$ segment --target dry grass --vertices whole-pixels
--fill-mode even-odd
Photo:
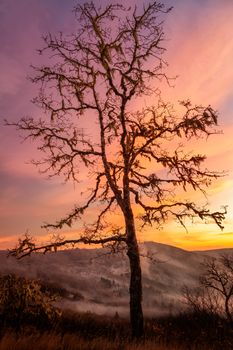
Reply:
[[[65,312],[59,322],[44,331],[44,327],[38,327],[38,321],[36,326],[31,324],[25,323],[17,333],[14,327],[0,327],[0,350],[188,350],[228,350],[233,349],[233,329],[223,319],[205,314],[186,314],[156,319],[146,320],[145,327],[145,341],[140,343],[130,342],[130,326],[127,320],[94,315],[92,314],[79,314],[71,312]]]
[[[72,334],[65,334],[62,338],[60,335],[53,333],[44,333],[39,336],[34,334],[29,335],[25,335],[18,337],[13,333],[8,332],[4,335],[0,342],[0,350],[187,350],[187,348],[179,345],[166,346],[164,345],[155,344],[155,342],[149,340],[142,343],[132,343],[124,342],[124,343],[119,340],[112,342],[109,340],[102,337],[90,340],[87,340],[79,336]],[[204,347],[200,347],[196,348],[191,347],[188,349],[203,350],[210,350],[211,348]]]

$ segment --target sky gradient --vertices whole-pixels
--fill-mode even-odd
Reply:
[[[55,33],[61,30],[68,33],[74,31],[75,23],[71,12],[75,1],[71,0],[19,0],[0,0],[0,71],[1,75],[0,90],[0,201],[0,249],[10,248],[16,244],[17,238],[28,230],[33,235],[37,236],[41,239],[49,234],[39,227],[46,221],[53,222],[68,212],[77,200],[78,188],[71,183],[64,184],[62,177],[47,180],[45,175],[38,174],[38,170],[29,163],[30,159],[39,157],[35,145],[29,142],[23,143],[18,134],[13,128],[3,126],[4,117],[11,121],[26,116],[38,115],[42,113],[30,101],[37,93],[37,88],[26,78],[32,74],[30,64],[41,64],[41,58],[35,50],[43,46],[41,36],[49,32]],[[189,227],[188,234],[176,223],[170,222],[160,231],[151,228],[141,233],[139,239],[153,240],[191,250],[224,247],[233,247],[233,94],[233,20],[233,2],[229,0],[220,1],[216,0],[170,0],[164,2],[167,6],[174,5],[174,9],[167,17],[164,28],[167,39],[165,43],[167,50],[165,57],[169,64],[167,72],[169,76],[178,76],[172,88],[162,85],[163,99],[174,102],[190,98],[193,103],[206,105],[210,104],[219,111],[219,130],[223,130],[223,134],[214,136],[207,141],[193,143],[191,147],[198,152],[205,153],[208,157],[207,164],[210,169],[228,171],[228,175],[223,179],[217,181],[208,191],[211,208],[218,209],[222,205],[229,205],[228,212],[223,233],[213,225],[200,224]],[[75,237],[75,228],[67,233],[70,237]],[[201,199],[196,195],[197,201]]]

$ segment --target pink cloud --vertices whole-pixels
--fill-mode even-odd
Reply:
[[[232,34],[233,26],[232,22],[233,6],[233,2],[225,2],[223,7],[220,3],[215,2],[215,7],[211,4],[205,7],[200,5],[194,12],[191,6],[183,9],[183,17],[178,14],[182,9],[178,6],[174,8],[174,17],[170,16],[170,40],[168,43],[167,59],[169,63],[170,76],[178,73],[179,77],[175,83],[175,89],[171,92],[167,88],[166,93],[175,99],[180,99],[191,98],[196,103],[210,103],[219,106],[226,98],[231,90],[233,78],[232,64],[233,52],[233,41]],[[179,21],[175,20],[178,16]]]
[[[190,97],[196,103],[211,104],[221,110],[224,106],[231,93],[233,81],[232,59],[233,55],[233,24],[232,20],[233,10],[233,1],[212,1],[200,2],[190,1],[168,1],[176,6],[166,22],[168,26],[167,33],[169,41],[164,44],[168,47],[167,58],[170,65],[168,71],[170,76],[179,75],[175,83],[175,89],[164,88],[164,98],[170,100],[176,100]],[[30,71],[29,64],[39,62],[40,59],[34,50],[41,47],[41,33],[64,28],[69,32],[73,25],[73,21],[67,21],[73,4],[72,0],[62,3],[55,0],[42,1],[32,0],[22,0],[17,3],[13,0],[3,0],[1,4],[0,25],[4,33],[1,37],[1,51],[0,58],[1,80],[0,92],[2,96],[0,118],[6,117],[12,120],[17,119],[24,115],[38,114],[38,111],[29,101],[37,92],[25,78]],[[72,185],[61,186],[62,179],[56,179],[49,183],[39,177],[35,168],[23,163],[36,155],[35,146],[29,143],[21,145],[15,131],[1,128],[0,157],[2,170],[12,176],[12,183],[6,188],[5,197],[1,199],[2,216],[4,214],[4,227],[5,232],[15,237],[16,232],[23,231],[29,227],[41,234],[40,225],[45,220],[52,221],[69,212],[75,202],[79,202],[79,195],[73,189]],[[229,182],[227,186],[222,185],[213,189],[212,200],[216,194],[216,204],[231,202],[229,185],[233,178],[233,146],[232,137],[233,127],[232,118],[233,108],[229,107],[228,114],[221,116],[220,122],[223,127],[227,122],[227,127],[224,136],[210,138],[208,142],[194,143],[189,147],[209,155],[208,166],[214,168],[230,170]],[[167,242],[191,247],[194,241],[188,245],[182,233],[175,238],[174,233],[174,226],[169,233],[148,231],[149,235],[142,234],[143,238],[152,238],[161,242]],[[7,238],[3,236],[0,246],[7,246]],[[84,181],[87,175],[82,172],[81,176]],[[15,221],[8,224],[13,214]],[[213,240],[212,235],[206,236]],[[81,187],[86,187],[86,181]],[[27,193],[27,199],[22,193]],[[231,219],[228,225],[232,225]]]

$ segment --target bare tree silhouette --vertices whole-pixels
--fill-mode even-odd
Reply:
[[[170,104],[160,100],[158,90],[151,83],[162,79],[169,80],[164,72],[166,64],[162,59],[164,34],[162,17],[172,9],[167,9],[160,2],[155,1],[140,8],[127,8],[118,4],[112,4],[98,9],[93,2],[75,6],[78,30],[75,34],[66,37],[61,33],[57,36],[49,35],[44,38],[45,48],[40,50],[40,54],[49,53],[51,58],[51,65],[38,67],[34,67],[36,73],[32,81],[40,86],[40,92],[34,102],[44,110],[45,114],[41,119],[23,118],[19,122],[9,123],[26,132],[26,138],[40,141],[39,149],[46,154],[46,158],[34,164],[45,166],[44,171],[54,175],[63,175],[68,180],[78,181],[81,163],[88,168],[91,176],[91,193],[85,204],[75,206],[71,212],[54,224],[47,224],[46,228],[61,229],[66,225],[71,226],[76,220],[85,222],[85,215],[94,204],[100,209],[96,219],[92,224],[86,222],[82,234],[75,239],[56,240],[47,245],[37,246],[29,236],[19,241],[19,245],[10,253],[19,257],[27,255],[34,251],[50,251],[69,244],[74,245],[80,243],[109,245],[116,250],[122,245],[126,247],[131,271],[130,284],[130,315],[133,337],[141,337],[143,333],[142,288],[140,259],[136,229],[135,207],[140,213],[139,218],[143,226],[148,224],[159,227],[171,217],[175,218],[185,227],[185,219],[197,217],[207,222],[215,222],[221,229],[226,210],[212,212],[206,207],[199,207],[191,200],[176,200],[176,192],[191,189],[204,192],[204,188],[223,174],[200,168],[206,157],[199,154],[186,154],[182,145],[174,149],[175,140],[198,138],[216,133],[217,112],[209,106],[194,106],[188,101],[182,101],[183,115],[177,116]],[[132,103],[144,95],[156,97],[158,104],[136,111]],[[117,207],[124,220],[124,227],[110,224],[107,215]],[[81,127],[83,119],[92,120],[97,138],[90,138]],[[158,164],[160,171],[151,171],[146,165],[149,161],[152,166]]]
[[[215,258],[210,259],[205,261],[204,265],[205,269],[205,272],[202,277],[200,281],[202,286],[207,290],[212,291],[212,294],[216,293],[221,299],[223,303],[223,308],[226,316],[231,325],[233,326],[233,303],[232,305],[233,297],[233,256],[223,255],[219,260]]]
[[[201,264],[204,271],[200,277],[199,284],[195,290],[192,290],[186,286],[184,289],[184,296],[187,303],[195,312],[206,312],[216,314],[224,315],[233,327],[233,256],[225,254],[218,258],[208,258]]]

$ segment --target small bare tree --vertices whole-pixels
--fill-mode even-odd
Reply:
[[[229,255],[224,255],[219,258],[210,258],[206,259],[202,266],[204,268],[204,272],[201,276],[199,285],[194,291],[187,287],[184,288],[184,295],[188,305],[195,311],[198,312],[206,311],[210,313],[225,315],[230,324],[233,326],[233,256]]]
[[[233,256],[223,255],[220,259],[214,258],[207,260],[204,264],[205,272],[200,280],[201,284],[206,290],[210,290],[213,294],[217,293],[221,299],[223,305],[224,311],[228,320],[233,327]]]
[[[223,310],[221,300],[221,296],[220,298],[219,293],[214,292],[214,291],[209,289],[203,288],[204,287],[200,284],[194,288],[189,288],[191,287],[185,286],[183,288],[183,295],[185,304],[188,306],[188,309],[195,313],[199,314],[206,313],[213,315],[222,314]]]
[[[110,4],[103,8],[97,8],[93,2],[75,6],[78,30],[72,36],[55,36],[49,35],[44,38],[45,48],[40,53],[50,52],[51,65],[34,67],[36,74],[32,81],[42,85],[38,96],[34,101],[46,112],[41,119],[25,118],[15,123],[8,123],[27,133],[27,138],[41,141],[39,149],[47,155],[43,160],[35,163],[54,175],[64,175],[67,179],[78,180],[81,163],[89,169],[91,191],[86,203],[77,206],[66,216],[54,224],[49,224],[45,226],[54,229],[72,225],[76,220],[85,222],[83,233],[75,239],[57,240],[47,245],[38,246],[28,237],[19,241],[18,247],[12,251],[12,255],[25,256],[34,251],[50,251],[69,244],[75,245],[79,243],[110,245],[114,250],[122,245],[126,246],[131,271],[130,284],[130,315],[133,337],[140,337],[143,333],[142,290],[140,258],[136,230],[135,208],[140,212],[139,218],[143,225],[154,225],[159,227],[171,217],[176,218],[184,227],[186,218],[192,219],[196,217],[207,222],[215,222],[221,229],[226,210],[212,212],[206,207],[199,207],[191,200],[176,200],[176,191],[192,189],[201,191],[222,174],[200,168],[206,157],[202,155],[185,153],[182,145],[173,147],[184,139],[206,137],[216,132],[217,112],[209,106],[194,106],[188,101],[182,102],[183,112],[181,116],[176,115],[171,105],[163,102],[158,97],[158,88],[152,86],[150,82],[158,82],[163,78],[168,80],[164,72],[165,63],[162,58],[164,37],[162,16],[170,11],[159,2],[155,1],[139,8],[127,8],[118,4]],[[157,98],[158,104],[138,110],[133,108],[136,100],[145,95]],[[116,210],[122,215],[124,222],[123,227],[110,224],[108,218],[109,212]],[[95,205],[100,209],[95,221],[91,224],[85,220],[85,214]],[[83,129],[83,120],[92,120],[94,133],[91,138]],[[150,169],[159,169],[157,172]]]

